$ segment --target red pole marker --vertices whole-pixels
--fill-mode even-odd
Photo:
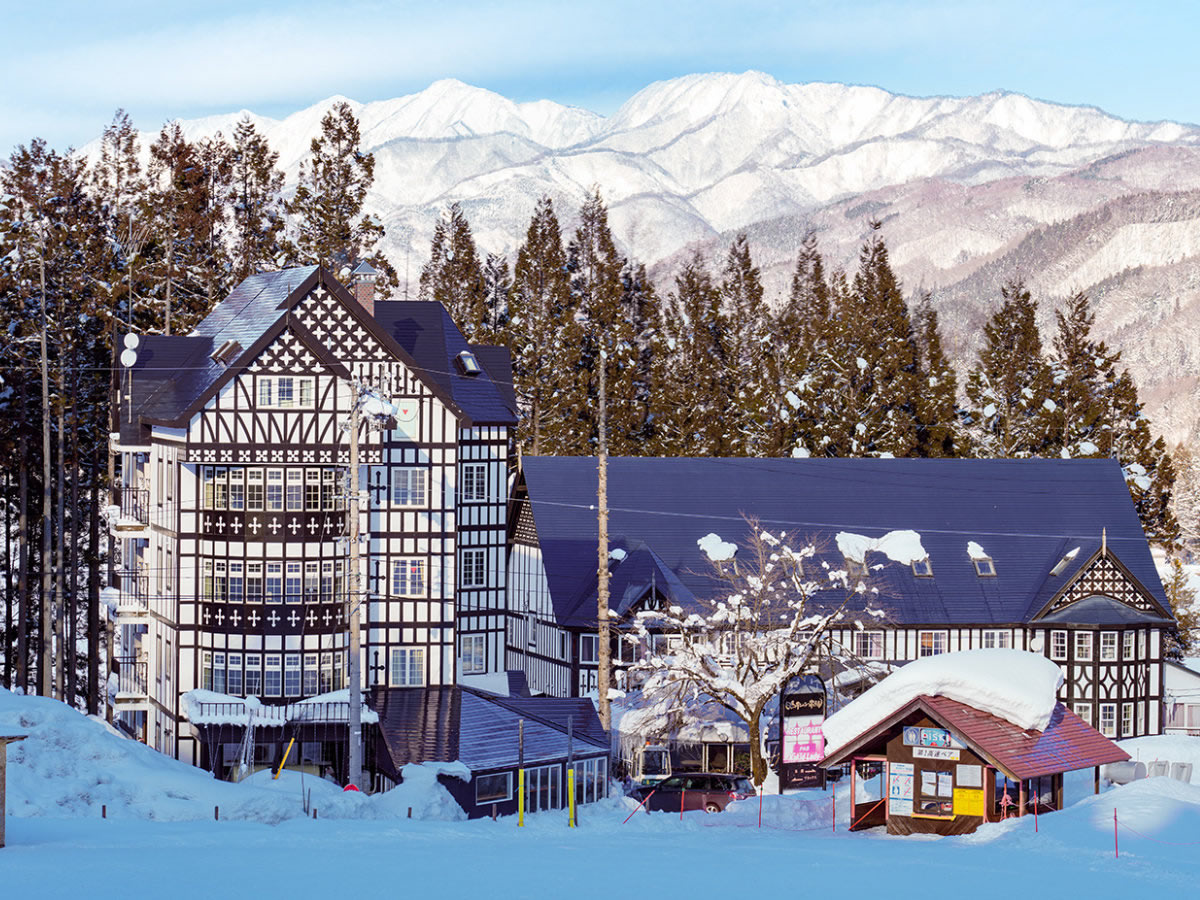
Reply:
[[[684,800],[686,792],[685,790],[681,790],[680,820],[683,821],[684,804]]]
[[[1117,809],[1114,807],[1114,858],[1119,858],[1118,831],[1118,826]]]
[[[762,805],[763,803],[762,794],[760,790],[759,797],[759,805],[758,822],[758,826],[761,830],[762,820]]]
[[[1033,798],[1034,807],[1035,829],[1035,833],[1039,832],[1038,831],[1038,796],[1036,791]]]
[[[832,831],[836,834],[836,783],[835,783],[832,795]]]
[[[639,809],[641,809],[656,792],[655,788],[638,805],[621,824],[625,824]],[[647,806],[647,814],[649,814],[649,810]]]

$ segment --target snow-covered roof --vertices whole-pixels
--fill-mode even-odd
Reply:
[[[1025,651],[1002,649],[982,649],[950,653],[919,659],[904,666],[827,719],[823,728],[829,755],[922,695],[947,697],[998,717],[1027,730],[1044,731],[1057,704],[1057,691],[1063,680],[1059,666],[1043,656]]]
[[[345,689],[330,692],[282,705],[267,705],[256,697],[241,697],[196,688],[182,695],[189,721],[196,725],[248,725],[252,712],[255,725],[282,725],[291,721],[347,721],[349,709],[349,690]],[[378,715],[366,703],[364,694],[362,705],[361,722],[366,723],[378,722]]]

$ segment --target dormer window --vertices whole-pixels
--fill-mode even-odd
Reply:
[[[865,562],[852,559],[848,557],[845,559],[848,575],[852,577],[865,577],[867,574],[867,568]]]
[[[988,557],[980,557],[973,560],[977,575],[984,577],[991,577],[996,575],[994,564],[992,559]]]
[[[468,350],[463,350],[455,357],[455,363],[461,374],[470,377],[476,377],[482,372],[482,368],[473,353]]]
[[[929,558],[912,561],[912,569],[915,576],[920,577],[932,577],[933,573]]]

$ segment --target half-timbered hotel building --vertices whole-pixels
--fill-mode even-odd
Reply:
[[[364,688],[441,687],[504,675],[506,512],[510,433],[516,418],[506,349],[468,346],[439,303],[373,301],[372,273],[363,270],[349,291],[321,267],[307,267],[248,277],[188,335],[144,337],[119,372],[111,444],[120,479],[110,516],[119,554],[116,712],[126,728],[163,752],[220,771],[239,746],[232,740],[205,748],[180,699],[195,688],[282,706],[347,687],[350,591],[347,498],[351,489],[360,490],[362,679]],[[348,424],[354,403],[364,403],[359,439],[361,471],[351,478]],[[385,422],[369,413],[382,401],[394,406]],[[313,741],[313,755],[330,752]]]
[[[657,603],[699,608],[722,589],[696,541],[711,532],[736,544],[747,536],[746,516],[819,548],[812,566],[854,572],[861,562],[839,556],[836,537],[841,531],[876,537],[893,530],[917,530],[928,557],[905,566],[872,553],[864,560],[888,617],[875,626],[833,629],[833,644],[877,670],[929,655],[971,648],[1017,648],[1041,653],[1061,665],[1065,680],[1058,699],[1108,738],[1160,733],[1163,727],[1164,633],[1174,621],[1120,468],[1114,460],[688,459],[619,458],[608,460],[610,607],[620,622]],[[595,689],[597,661],[597,461],[586,458],[524,457],[514,492],[509,557],[509,668],[524,666],[531,690],[576,697]],[[613,655],[619,672],[640,650],[614,638]],[[833,589],[823,601],[836,608],[844,596]]]

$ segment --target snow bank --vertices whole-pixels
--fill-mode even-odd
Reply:
[[[1056,692],[1063,679],[1059,667],[1045,657],[1024,651],[1003,649],[982,649],[943,654],[910,662],[827,719],[823,726],[829,752],[836,750],[921,694],[946,697],[965,703],[1011,722],[1022,728],[1043,731],[1056,704]]]
[[[867,552],[881,552],[893,561],[908,565],[915,561],[926,559],[928,555],[922,545],[919,533],[912,530],[899,530],[890,532],[877,539],[850,532],[839,532],[835,538],[839,551],[845,557],[859,563],[865,563]]]
[[[425,771],[416,766],[411,780],[381,794],[344,793],[339,785],[314,776],[286,770],[276,781],[269,770],[258,771],[238,784],[219,781],[208,772],[166,756],[138,742],[114,734],[110,727],[49,698],[16,695],[0,688],[0,733],[27,733],[27,739],[8,747],[6,810],[15,817],[99,817],[104,805],[109,818],[169,821],[211,821],[214,807],[220,807],[220,818],[272,824],[308,816],[305,801],[309,796],[323,818],[405,819],[411,806],[414,818],[462,819],[462,811],[435,777],[444,765]],[[460,778],[465,768],[459,765],[445,771]]]

